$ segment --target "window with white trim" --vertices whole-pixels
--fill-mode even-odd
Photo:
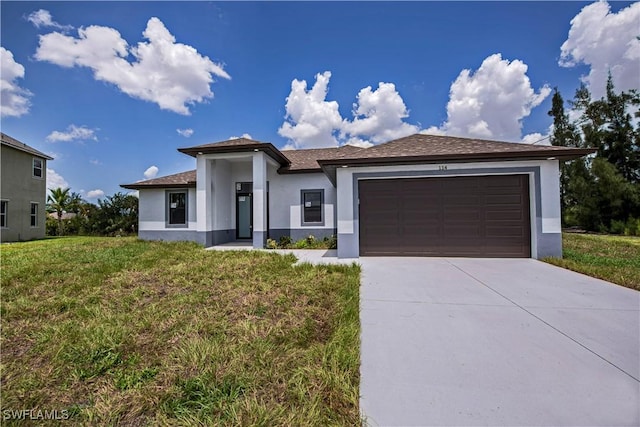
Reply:
[[[187,215],[188,193],[185,189],[185,191],[171,191],[167,192],[167,225],[172,226],[187,226]]]
[[[37,227],[38,225],[38,203],[33,203],[32,201],[31,205],[30,214],[30,226],[33,227]]]
[[[43,160],[39,158],[33,158],[33,177],[40,178],[44,177],[43,176],[42,170],[43,168]]]
[[[3,200],[1,201],[0,202],[0,228],[7,228],[8,226],[7,218],[8,206],[8,201],[4,200]]]
[[[320,189],[318,190],[301,190],[302,218],[302,225],[323,225],[324,223],[323,213],[324,199],[324,190]]]

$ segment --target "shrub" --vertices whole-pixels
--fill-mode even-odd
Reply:
[[[267,249],[277,249],[278,247],[278,243],[273,239],[267,239],[266,246]]]
[[[332,235],[324,238],[324,241],[328,249],[337,249],[337,237],[336,235]]]
[[[624,234],[630,236],[640,236],[640,218],[629,217],[627,221],[624,228]]]
[[[289,236],[281,236],[279,240],[279,247],[285,249],[290,248],[293,242],[292,238]]]

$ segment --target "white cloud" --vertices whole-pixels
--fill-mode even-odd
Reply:
[[[341,129],[341,136],[350,135],[351,139],[362,137],[366,137],[376,144],[417,133],[420,128],[402,121],[410,115],[402,98],[396,89],[394,84],[380,82],[375,92],[370,86],[361,90],[357,97],[357,101],[353,106],[353,121],[344,120]],[[349,144],[355,145],[353,141]]]
[[[190,128],[185,128],[187,129],[176,129],[177,133],[184,137],[188,138],[193,135],[194,131],[194,130]]]
[[[67,127],[66,131],[54,131],[49,134],[46,138],[47,141],[52,142],[64,142],[73,141],[92,140],[97,141],[98,139],[94,132],[98,129],[91,129],[85,126],[77,126],[72,124]]]
[[[158,173],[159,169],[157,166],[154,165],[145,170],[144,175],[146,179],[152,179],[156,177]]]
[[[476,72],[468,69],[463,70],[452,84],[450,90],[450,99],[447,105],[448,120],[438,128],[429,128],[424,132],[433,133],[443,133],[452,135],[517,141],[521,139],[522,120],[528,116],[533,108],[539,105],[552,91],[545,85],[536,94],[527,75],[528,66],[519,60],[503,60],[500,54],[495,54],[486,58]]]
[[[86,193],[86,197],[90,199],[97,199],[103,197],[104,197],[105,194],[103,190],[99,189],[94,189],[96,190],[91,190]]]
[[[69,188],[68,182],[59,174],[52,169],[48,168],[46,170],[46,186],[48,189],[65,188]]]
[[[253,139],[251,135],[247,133],[243,133],[240,137],[236,136],[232,136],[228,138],[231,140],[242,138],[249,139]]]
[[[527,72],[529,67],[520,60],[503,60],[499,53],[486,58],[476,71],[464,69],[452,84],[450,90],[450,99],[447,105],[448,120],[440,126],[433,126],[422,130],[417,126],[404,121],[409,117],[409,111],[393,83],[380,82],[375,90],[371,86],[361,89],[353,106],[353,120],[343,119],[339,112],[339,104],[334,101],[327,101],[328,84],[331,76],[331,72],[316,75],[316,82],[309,91],[306,81],[293,80],[290,93],[287,99],[285,121],[277,133],[289,139],[284,149],[334,147],[344,144],[366,147],[417,133],[479,137],[515,141],[521,141],[523,119],[551,93],[550,88],[545,85],[536,92],[532,87]]]
[[[28,113],[30,105],[29,97],[33,96],[31,92],[20,87],[14,80],[24,78],[25,72],[25,68],[14,60],[13,53],[3,47],[0,47],[0,117],[7,117],[9,116],[18,117]]]
[[[307,91],[307,81],[294,79],[291,84],[291,91],[286,100],[286,110],[285,121],[278,131],[280,135],[290,140],[291,148],[332,147],[339,145],[335,135],[336,130],[340,128],[342,123],[342,118],[338,110],[339,104],[335,101],[326,101],[329,80],[331,76],[330,71],[315,75],[316,81],[311,89]]]
[[[550,134],[544,135],[536,132],[536,133],[527,134],[522,138],[521,142],[526,144],[545,145],[551,145],[550,140]]]
[[[357,101],[353,106],[353,120],[343,119],[339,112],[339,104],[335,101],[327,101],[328,85],[332,74],[327,71],[315,76],[316,81],[311,89],[307,89],[307,81],[294,79],[291,85],[291,92],[287,98],[285,121],[278,131],[281,136],[288,138],[289,142],[283,149],[336,147],[341,143],[365,147],[415,133],[420,129],[416,126],[411,125],[403,121],[410,114],[394,84],[381,82],[375,91],[370,86],[363,89],[357,94]]]
[[[573,67],[581,63],[591,66],[589,74],[583,78],[590,88],[594,98],[598,99],[605,95],[606,81],[610,70],[617,90],[639,89],[640,81],[640,41],[638,37],[640,33],[640,3],[636,2],[616,13],[611,13],[610,7],[607,2],[597,2],[584,7],[572,20],[567,40],[562,44],[559,65],[566,67]]]
[[[92,165],[96,165],[97,166],[103,164],[97,159],[90,159],[89,161]]]
[[[46,61],[65,67],[87,67],[93,70],[95,79],[114,84],[123,92],[132,97],[155,103],[162,109],[186,115],[191,114],[188,105],[204,102],[214,96],[210,88],[214,76],[231,79],[222,66],[213,62],[207,57],[202,55],[193,47],[176,42],[175,38],[158,18],[153,17],[148,22],[143,35],[146,41],[130,47],[118,31],[110,27],[94,26],[78,29],[78,38],[57,32],[41,35],[35,58],[41,61]],[[136,59],[133,63],[126,60],[129,55]]]
[[[36,28],[45,27],[52,27],[57,28],[63,30],[70,30],[74,27],[70,25],[62,25],[52,20],[52,16],[49,11],[42,9],[38,10],[33,12],[26,17],[27,20],[33,24]]]

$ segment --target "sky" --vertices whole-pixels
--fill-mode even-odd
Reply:
[[[582,81],[597,99],[602,96],[609,71],[618,90],[640,89],[640,3],[626,2],[186,2],[0,2],[0,7],[1,131],[56,158],[48,163],[47,187],[69,187],[91,202],[124,190],[118,185],[194,169],[196,161],[175,149],[244,136],[270,143],[281,149],[328,147],[350,144],[368,146],[419,132],[539,144],[547,144],[552,120],[548,115],[554,87],[569,101]]]

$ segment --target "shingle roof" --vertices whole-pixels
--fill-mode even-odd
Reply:
[[[162,177],[141,181],[134,183],[121,185],[121,187],[129,189],[156,188],[186,188],[191,187],[195,188],[196,184],[196,170],[189,171]]]
[[[32,147],[17,140],[3,133],[0,133],[0,138],[2,144],[13,148],[47,160],[53,160],[53,158],[37,150]]]
[[[331,181],[335,183],[337,167],[375,165],[389,165],[448,162],[523,160],[553,158],[565,160],[573,159],[594,153],[596,149],[587,149],[553,146],[536,145],[520,143],[435,135],[416,134],[398,139],[362,150],[356,153],[344,155],[331,159],[317,160]]]
[[[348,145],[336,148],[290,150],[279,151],[272,144],[241,138],[181,149],[179,151],[194,156],[200,153],[218,153],[262,150],[281,163],[280,173],[305,173],[323,171],[335,182],[335,170],[337,166],[396,164],[409,164],[444,161],[449,162],[474,161],[539,159],[549,158],[572,159],[593,153],[596,149],[583,149],[486,140],[434,135],[416,134],[368,148],[361,148]],[[196,170],[121,186],[129,189],[172,187],[195,187]]]
[[[401,160],[403,158],[431,158],[435,159],[440,157],[449,159],[484,158],[525,157],[533,156],[537,157],[560,156],[580,156],[594,152],[590,149],[579,149],[563,147],[477,139],[435,135],[416,134],[378,145],[356,152],[320,162],[328,165],[333,159],[356,159],[360,160],[375,159]]]
[[[241,152],[262,151],[274,159],[283,167],[289,164],[288,159],[276,148],[271,143],[263,142],[245,138],[238,138],[229,140],[205,144],[191,147],[179,148],[178,151],[195,157],[199,154],[228,153],[233,152]]]
[[[283,168],[278,172],[285,173],[299,173],[315,171],[321,171],[321,168],[317,161],[321,159],[332,159],[350,155],[360,152],[363,148],[347,145],[337,148],[308,149],[294,150],[285,150],[281,152],[288,158],[291,163],[288,167]]]

